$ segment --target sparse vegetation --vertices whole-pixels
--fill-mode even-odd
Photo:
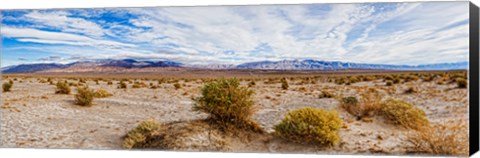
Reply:
[[[202,96],[194,98],[195,104],[193,108],[194,111],[200,111],[209,114],[209,120],[214,123],[218,124],[220,128],[227,129],[233,126],[237,128],[254,130],[255,131],[260,131],[260,129],[256,123],[250,119],[255,111],[254,102],[253,104],[252,96],[254,92],[246,87],[241,87],[238,79],[224,79],[222,78],[210,83],[204,85],[201,90]]]
[[[341,120],[338,115],[336,111],[326,111],[322,109],[318,109],[309,107],[306,107],[289,112],[282,121],[278,124],[274,126],[275,134],[280,137],[288,140],[293,142],[305,144],[332,145],[336,144],[341,139],[337,133],[342,124]]]
[[[123,80],[119,82],[118,87],[120,89],[126,89],[127,87],[127,85]]]
[[[419,130],[429,126],[429,122],[424,111],[404,101],[400,100],[393,99],[389,99],[382,103],[382,105],[381,112],[387,121],[388,122],[395,125],[399,125],[407,128]]]
[[[282,78],[281,81],[282,84],[281,85],[282,89],[286,90],[290,87],[289,86],[288,82],[286,78]]]
[[[77,94],[75,94],[75,102],[77,105],[84,106],[91,106],[94,98],[95,92],[90,89],[87,87],[81,87],[77,88]]]
[[[392,86],[394,84],[392,80],[387,80],[386,82],[386,86]]]
[[[146,140],[146,138],[152,135],[152,133],[161,127],[161,125],[155,121],[151,120],[147,120],[142,122],[137,126],[137,127],[132,130],[128,132],[124,139],[123,143],[123,147],[127,149],[131,149],[133,148],[138,144],[144,143]]]
[[[11,91],[11,89],[13,86],[13,82],[5,82],[7,83],[3,83],[2,88],[3,88],[3,92],[7,92]]]
[[[94,92],[94,97],[99,98],[104,98],[112,96],[112,94],[107,91],[103,89],[100,89]]]
[[[406,152],[412,153],[431,154],[435,155],[448,156],[461,156],[459,155],[467,156],[468,154],[469,145],[468,130],[466,124],[462,123],[452,123],[448,124],[436,124],[421,130],[414,131],[407,135],[407,140],[409,147]]]
[[[460,88],[467,88],[467,80],[463,78],[458,78],[454,81],[457,83],[457,87]]]
[[[319,98],[333,98],[334,96],[331,92],[327,91],[321,91],[320,95],[319,93]]]
[[[408,94],[417,93],[418,91],[418,89],[417,88],[413,86],[409,86],[407,90],[404,91],[404,93]]]
[[[256,85],[255,81],[251,80],[253,81],[251,81],[248,83],[248,87],[252,87]]]
[[[71,90],[68,84],[69,83],[58,81],[56,85],[56,88],[55,93],[58,94],[70,94]]]
[[[180,89],[182,87],[181,84],[177,83],[174,83],[173,85],[176,90]]]
[[[364,117],[371,117],[375,115],[380,111],[381,105],[381,97],[379,93],[374,89],[368,89],[367,91],[360,94],[361,95],[361,99],[359,100],[355,97],[353,96],[342,98],[341,103],[341,107],[343,108],[349,113],[353,115],[358,117],[358,119],[360,119]]]

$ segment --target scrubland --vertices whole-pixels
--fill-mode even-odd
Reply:
[[[468,154],[468,81],[466,71],[449,71],[447,72],[390,72],[364,74],[352,73],[322,75],[305,73],[301,75],[282,74],[278,75],[221,75],[213,77],[191,75],[187,77],[129,77],[115,77],[63,75],[59,76],[23,75],[5,75],[1,82],[3,90],[1,98],[1,147],[107,149],[200,151],[340,154],[385,154],[464,155]]]

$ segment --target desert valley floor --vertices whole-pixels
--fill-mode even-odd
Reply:
[[[146,87],[132,88],[132,83],[128,83],[128,89],[117,89],[119,79],[113,79],[113,84],[108,85],[106,80],[102,80],[97,83],[92,79],[87,79],[86,84],[92,89],[103,89],[111,93],[111,97],[95,99],[91,108],[74,105],[74,95],[76,88],[72,87],[72,94],[55,94],[55,85],[39,82],[48,78],[11,76],[1,81],[13,80],[14,84],[11,91],[2,93],[0,114],[1,130],[0,141],[1,147],[14,148],[64,148],[87,149],[122,149],[123,136],[130,130],[136,127],[143,120],[152,119],[162,123],[195,120],[206,118],[206,114],[192,111],[192,98],[201,95],[200,90],[204,82],[199,79],[178,79],[181,88],[176,89],[173,84],[167,82],[159,84],[157,80],[152,79],[144,80],[136,79],[148,85],[158,85],[157,89]],[[280,121],[288,111],[294,110],[302,107],[312,107],[337,110],[344,124],[339,131],[340,143],[328,148],[320,148],[313,146],[297,144],[273,137],[260,137],[241,143],[230,145],[230,151],[237,152],[261,152],[355,154],[362,153],[403,154],[407,153],[405,137],[411,130],[385,123],[381,117],[374,117],[370,120],[357,119],[340,107],[339,98],[318,98],[322,91],[329,91],[336,96],[355,96],[361,90],[367,88],[376,88],[386,98],[394,98],[406,101],[425,111],[427,117],[431,123],[443,123],[451,121],[468,121],[468,88],[458,88],[455,83],[436,84],[436,81],[424,81],[420,79],[387,87],[382,79],[378,79],[371,81],[361,81],[347,85],[341,85],[312,77],[309,81],[316,80],[315,82],[306,82],[302,79],[291,79],[287,77],[289,82],[288,90],[282,90],[280,82],[269,83],[267,78],[256,79],[256,85],[249,87],[255,91],[254,102],[258,109],[253,118],[266,132],[273,132],[272,127]],[[52,78],[54,84],[58,81],[78,82],[76,78]],[[403,93],[408,89],[412,87],[416,88],[417,93]],[[246,87],[250,81],[242,80],[241,84]],[[134,82],[134,78],[129,81]]]

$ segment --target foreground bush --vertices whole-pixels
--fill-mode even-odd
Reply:
[[[135,147],[136,144],[143,143],[149,135],[150,135],[160,127],[160,124],[155,121],[151,120],[147,120],[142,122],[137,126],[137,127],[127,133],[126,137],[124,138],[123,147],[127,149],[131,149],[131,148]]]
[[[240,128],[245,129],[259,130],[258,125],[250,119],[255,110],[254,109],[254,103],[252,99],[252,96],[254,92],[246,87],[240,87],[240,82],[236,79],[224,79],[222,78],[210,83],[204,85],[201,90],[202,96],[194,98],[195,104],[193,108],[194,111],[200,111],[209,114],[209,120],[217,124],[222,128],[228,128],[232,126]]]
[[[416,131],[407,135],[407,141],[409,146],[406,152],[413,153],[430,154],[442,156],[467,156],[469,151],[468,152],[469,145],[468,130],[466,125],[462,123],[455,123],[444,125],[439,124],[426,128],[423,130]]]
[[[94,97],[99,98],[103,98],[112,96],[112,94],[107,91],[103,89],[100,89],[94,92]]]
[[[64,82],[58,81],[56,85],[56,88],[55,93],[58,94],[70,94],[71,90],[68,83]]]
[[[382,105],[381,112],[387,121],[393,124],[402,126],[407,128],[419,130],[429,126],[429,122],[424,111],[406,102],[399,100],[391,99],[389,99],[382,103]]]
[[[340,139],[337,133],[342,123],[336,111],[326,111],[322,109],[318,109],[307,107],[303,108],[289,112],[282,121],[278,124],[274,126],[275,134],[282,138],[286,139],[293,142],[300,143],[314,144],[325,145],[332,145],[337,143]]]
[[[3,88],[3,92],[9,92],[11,89],[13,85],[13,83],[11,82],[5,82],[7,83],[3,83],[2,88]]]
[[[95,95],[94,92],[87,87],[79,87],[77,90],[77,94],[75,94],[75,102],[77,105],[84,106],[91,106],[93,101],[94,95]]]

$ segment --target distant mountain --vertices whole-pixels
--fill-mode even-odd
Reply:
[[[1,69],[1,73],[29,73],[43,71],[51,71],[60,72],[64,70],[69,72],[82,71],[85,69],[97,71],[98,70],[110,68],[121,68],[125,69],[134,68],[160,67],[181,67],[181,63],[170,61],[139,61],[132,59],[115,60],[109,59],[102,60],[80,61],[67,64],[60,64],[52,63],[46,64],[42,63],[34,64],[25,64],[5,67]]]
[[[41,63],[43,64],[24,64],[15,66],[11,66],[7,68],[2,68],[2,73],[29,73],[39,71],[41,71],[53,69],[58,69],[65,68],[66,66],[61,64],[49,63],[45,63],[47,64]]]
[[[463,69],[468,69],[468,62],[450,63],[433,64],[412,66],[410,65],[397,65],[375,64],[353,63],[346,62],[330,61],[308,60],[284,60],[275,62],[271,61],[267,61],[255,62],[241,64],[236,66],[236,68],[241,69],[255,69],[278,70],[337,70],[360,69],[387,70],[440,70]]]
[[[101,60],[81,61],[65,64],[58,64],[54,63],[44,64],[25,64],[5,67],[0,70],[4,73],[19,73],[44,72],[91,72],[129,70],[134,71],[145,68],[186,68],[209,69],[250,69],[273,70],[350,70],[354,69],[371,70],[445,70],[468,69],[468,62],[449,63],[445,63],[421,65],[398,65],[376,64],[355,63],[334,61],[306,60],[293,60],[271,61],[250,62],[237,65],[229,64],[223,64],[189,65],[167,60],[159,61],[140,61],[133,59],[124,59],[120,60],[106,59]]]

